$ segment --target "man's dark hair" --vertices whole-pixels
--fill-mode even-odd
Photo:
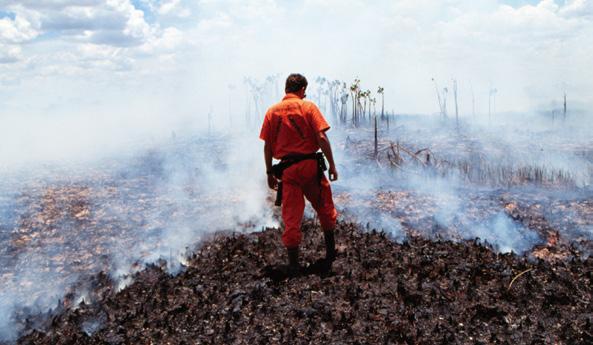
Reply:
[[[308,83],[306,78],[302,75],[297,73],[293,73],[288,76],[286,80],[285,91],[287,93],[293,93],[298,91],[304,87],[305,88],[307,87]]]

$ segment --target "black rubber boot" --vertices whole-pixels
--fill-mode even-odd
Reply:
[[[299,251],[298,247],[294,248],[287,248],[288,258],[288,262],[290,267],[298,267],[299,265]]]
[[[309,265],[306,269],[307,274],[316,274],[322,277],[328,276],[332,270],[332,264],[336,258],[336,251],[335,246],[334,231],[324,231],[324,236],[326,251],[326,257],[321,259],[316,260],[313,264]]]
[[[324,235],[326,251],[326,260],[330,262],[331,262],[335,261],[336,255],[335,243],[334,232],[333,230],[329,231],[324,231]]]
[[[297,247],[295,248],[289,248],[287,249],[288,257],[288,272],[289,276],[295,276],[299,274],[301,270],[301,268],[299,262],[299,248]]]
[[[298,247],[294,248],[287,248],[288,260],[288,264],[272,265],[265,266],[263,269],[263,276],[272,279],[274,282],[278,283],[286,279],[297,277],[304,273],[303,269],[299,263],[299,248]]]

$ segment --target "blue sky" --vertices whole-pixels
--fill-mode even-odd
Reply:
[[[4,10],[0,10],[0,19],[4,18],[8,18],[12,20],[16,19],[15,18],[15,13],[10,11]]]
[[[136,8],[143,11],[144,13],[144,17],[148,23],[154,23],[157,19],[157,18],[154,14],[153,10],[149,7],[147,2],[146,1],[138,0],[132,0],[131,2],[135,8]]]

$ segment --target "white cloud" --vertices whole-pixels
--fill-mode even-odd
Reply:
[[[222,14],[227,15],[239,24],[244,25],[257,25],[258,23],[267,22],[285,14],[286,12],[285,7],[290,6],[295,6],[287,2],[284,6],[278,4],[282,1],[268,0],[252,0],[248,1],[242,0],[199,0],[199,12],[202,13],[200,18],[203,19]]]
[[[140,47],[140,51],[146,54],[147,53],[149,54],[157,52],[163,53],[165,52],[169,52],[177,47],[183,43],[184,39],[184,33],[178,29],[170,27],[165,29],[157,35],[154,35],[153,37]],[[170,57],[171,54],[166,54]]]
[[[40,33],[40,27],[39,16],[36,12],[27,10],[21,7],[14,8],[15,18],[13,19],[7,17],[0,19],[0,41],[14,43],[22,43],[35,39]]]
[[[564,6],[560,9],[560,13],[565,16],[570,17],[589,17],[593,16],[593,1],[589,0],[571,0]]]
[[[151,28],[145,20],[144,18],[144,14],[141,10],[137,10],[132,6],[128,2],[126,8],[128,15],[125,29],[123,31],[124,34],[143,40],[150,36],[152,32]]]
[[[98,6],[105,2],[105,0],[4,0],[0,1],[0,5],[9,7],[13,6],[18,5],[29,8],[35,8],[41,10],[60,10],[70,6]]]
[[[17,15],[14,21],[4,17],[0,22],[0,30],[2,38],[20,42],[31,40],[37,37],[43,32],[59,39],[71,39],[81,41],[86,41],[117,46],[140,45],[150,36],[155,29],[146,22],[143,11],[135,8],[129,0],[110,0],[100,1],[96,0],[76,1],[66,0],[62,1],[39,1],[9,2],[7,7]]]
[[[164,0],[160,5],[157,12],[161,15],[171,15],[183,18],[189,17],[192,13],[190,9],[185,7],[181,4],[181,0]]]
[[[9,45],[5,45],[1,43],[0,44],[0,64],[11,63],[13,63],[19,61],[22,57],[22,51],[20,47],[19,46]]]
[[[261,76],[298,70],[314,77],[320,75],[349,80],[358,75],[370,89],[379,83],[386,87],[386,101],[400,112],[435,112],[431,76],[443,84],[458,78],[461,92],[467,93],[471,82],[479,102],[491,85],[499,89],[498,109],[526,109],[557,94],[559,84],[575,85],[570,94],[593,102],[587,91],[592,87],[593,71],[588,67],[593,53],[593,0],[560,1],[544,0],[537,4],[511,7],[495,0],[476,1],[464,0],[439,1],[435,0],[362,1],[314,0],[291,1],[275,0],[136,0],[116,0],[0,1],[0,10],[4,6],[17,16],[0,20],[1,59],[5,62],[30,60],[26,74],[15,67],[3,69],[3,73],[13,74],[18,79],[34,78],[35,70],[43,70],[46,75],[65,73],[73,79],[104,71],[105,77],[112,76],[127,83],[139,83],[139,79],[152,74],[155,80],[179,77],[178,84],[191,84],[190,79],[196,77],[219,86],[246,75]],[[219,87],[210,87],[208,92],[216,93]],[[126,91],[132,94],[136,91],[130,86]]]

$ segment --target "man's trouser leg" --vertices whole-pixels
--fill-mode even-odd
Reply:
[[[310,183],[304,186],[304,192],[305,196],[311,203],[318,215],[324,235],[325,246],[326,250],[326,259],[330,261],[334,261],[336,256],[334,232],[336,223],[337,213],[333,201],[330,183],[324,175],[321,181],[316,180],[315,183]]]
[[[304,195],[309,200],[317,213],[326,239],[326,243],[327,257],[333,260],[333,256],[335,256],[335,247],[333,239],[333,232],[335,228],[337,213],[333,203],[330,183],[324,175],[320,182],[317,173],[317,162],[313,160],[305,160],[294,165],[285,170],[283,174],[283,184],[282,215],[285,226],[285,228],[282,238],[284,245],[288,248],[298,247],[302,239],[301,226],[305,203],[304,202]]]
[[[295,164],[284,170],[282,177],[283,186],[282,205],[282,217],[284,222],[285,228],[282,238],[284,245],[288,248],[298,247],[302,239],[301,227],[305,204],[303,190],[303,186],[316,180],[317,172],[317,162],[314,160],[305,160]]]
[[[334,206],[330,184],[326,177],[324,175],[320,184],[317,180],[304,186],[303,191],[305,196],[317,213],[323,230],[324,232],[329,231],[334,231],[337,217],[337,212]]]
[[[301,227],[305,204],[302,189],[291,181],[283,180],[282,211],[282,216],[285,228],[282,237],[282,242],[287,249],[298,248],[302,239]]]

